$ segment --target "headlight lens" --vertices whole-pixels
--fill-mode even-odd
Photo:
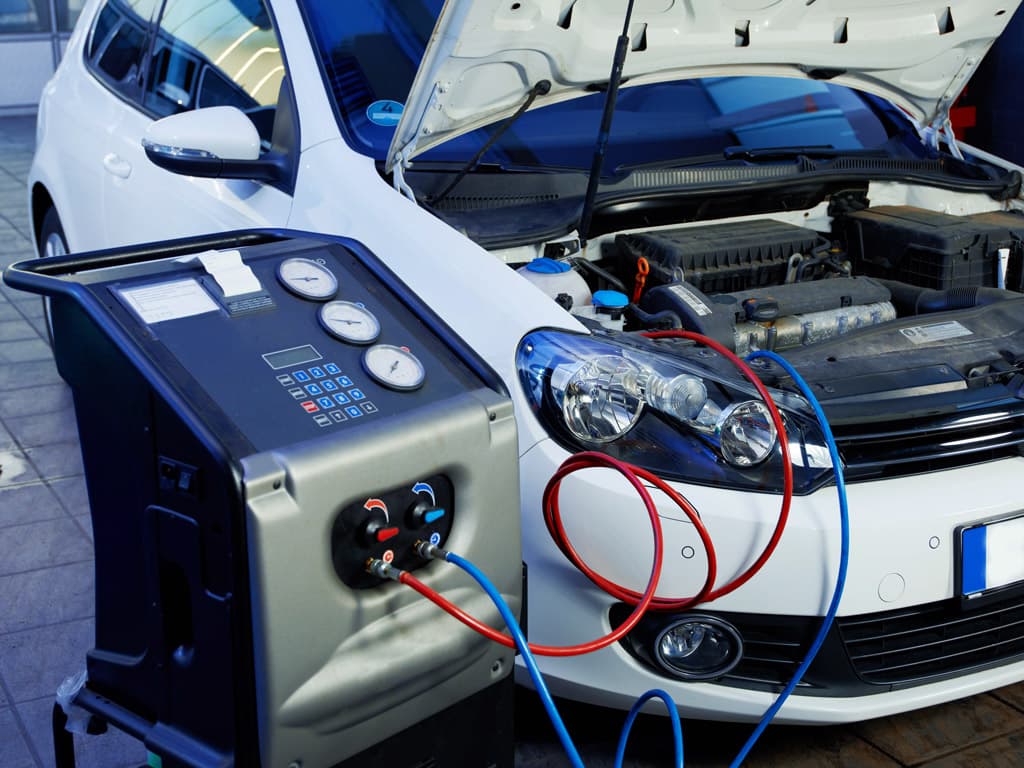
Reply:
[[[571,433],[581,439],[602,443],[617,439],[629,431],[640,417],[644,404],[638,385],[639,368],[625,357],[611,355],[598,355],[577,364],[559,366],[552,373],[552,391],[560,405],[567,426]]]
[[[707,350],[688,345],[670,355],[643,338],[631,341],[622,336],[579,335],[553,331],[537,331],[526,336],[518,349],[517,362],[521,382],[538,416],[552,434],[571,451],[595,449],[663,475],[691,482],[773,492],[781,489],[782,475],[778,436],[767,407],[735,368]],[[830,462],[813,414],[800,397],[779,391],[776,401],[786,422],[796,492],[806,492],[828,481]]]

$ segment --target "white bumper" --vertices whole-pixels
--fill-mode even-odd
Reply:
[[[1006,515],[1024,507],[1018,484],[1024,458],[1015,458],[915,477],[852,484],[848,489],[851,535],[849,570],[839,616],[853,616],[892,610],[948,599],[954,595],[954,536],[957,526]],[[521,461],[523,493],[523,551],[529,570],[528,627],[531,642],[560,645],[587,641],[609,632],[607,609],[615,600],[591,585],[555,548],[543,524],[540,499],[546,480],[567,454],[547,440],[529,450]],[[796,616],[823,616],[834,589],[839,559],[840,523],[836,490],[833,486],[793,501],[789,524],[773,557],[756,577],[735,592],[701,608],[719,611]],[[758,719],[774,699],[774,694],[708,683],[684,683],[653,673],[617,644],[591,656],[541,660],[541,668],[554,693],[605,706],[628,708],[639,695],[653,687],[666,688],[687,716],[728,720]],[[647,517],[634,492],[608,470],[589,470],[562,484],[561,508],[572,542],[592,567],[620,583],[641,591],[651,568],[652,538]],[[856,697],[792,696],[780,713],[779,722],[826,724],[868,719],[960,698],[1024,679],[1024,661],[908,689]],[[780,497],[703,487],[677,485],[699,511],[716,545],[719,587],[742,571],[761,552],[777,520]],[[694,595],[706,576],[706,560],[692,525],[662,497],[659,501],[665,538],[665,564],[658,594],[669,598]]]

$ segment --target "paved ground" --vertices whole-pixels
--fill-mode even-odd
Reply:
[[[83,667],[85,654],[93,642],[93,585],[91,529],[70,393],[56,372],[45,336],[40,299],[0,285],[0,695],[0,768],[36,768],[53,765],[49,720],[55,688],[65,676]],[[1024,684],[921,712],[852,726],[820,728],[771,727],[746,764],[753,767],[815,768],[819,766],[965,768],[1008,768],[1024,765]],[[32,255],[25,203],[25,180],[34,139],[32,119],[0,118],[0,268]],[[623,713],[565,703],[562,710],[589,767],[610,767]],[[544,768],[566,764],[533,694],[523,692],[517,704],[517,765],[523,768]],[[693,768],[727,765],[750,732],[749,726],[689,722],[684,725],[688,765]],[[145,752],[129,738],[113,732],[108,735],[78,740],[79,765],[88,768],[117,768],[144,764]],[[670,765],[668,722],[652,717],[639,721],[631,740],[627,765],[645,768]]]

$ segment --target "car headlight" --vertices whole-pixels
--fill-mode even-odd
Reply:
[[[647,339],[622,336],[581,335],[554,331],[537,331],[524,337],[517,354],[518,374],[533,408],[550,433],[569,450],[599,450],[667,477],[698,483],[766,491],[779,491],[782,480],[782,459],[777,432],[766,407],[753,388],[731,364],[693,344],[679,345],[669,354]],[[830,460],[812,412],[800,396],[778,391],[776,401],[786,423],[796,492],[804,493],[829,481]]]

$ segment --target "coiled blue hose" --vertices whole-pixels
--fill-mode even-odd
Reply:
[[[770,351],[756,351],[747,356],[748,361],[760,358],[771,360],[782,367],[796,384],[811,406],[821,427],[833,466],[839,500],[841,523],[841,545],[839,566],[836,584],[830,604],[818,633],[808,652],[790,681],[761,719],[754,731],[731,764],[731,768],[738,768],[798,684],[818,653],[834,621],[845,586],[849,557],[849,515],[846,490],[838,448],[824,412],[807,383],[785,359]]]

